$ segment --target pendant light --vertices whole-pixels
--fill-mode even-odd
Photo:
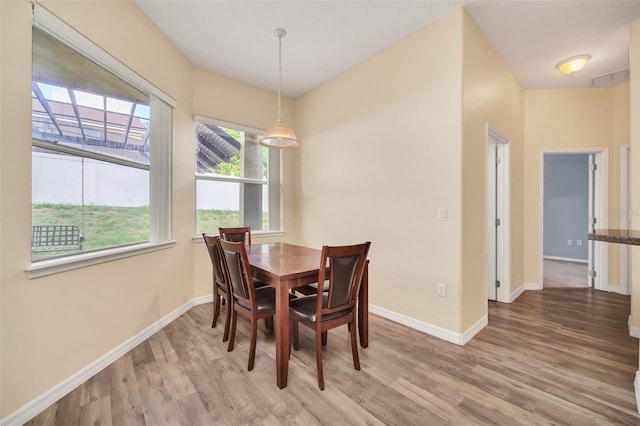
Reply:
[[[278,95],[278,114],[276,122],[270,129],[265,132],[260,142],[260,144],[269,148],[287,149],[299,147],[299,143],[295,134],[294,131],[285,124],[281,109],[281,94],[282,72],[282,38],[286,36],[286,31],[281,28],[274,29],[274,35],[278,38],[279,48],[278,58],[279,68]]]

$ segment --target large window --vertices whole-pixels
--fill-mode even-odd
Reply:
[[[258,142],[262,131],[196,116],[195,123],[196,153],[196,167],[197,233],[207,232],[216,233],[219,227],[251,226],[253,232],[281,230],[280,185],[280,151],[262,147]]]
[[[37,261],[120,247],[166,242],[171,238],[170,214],[171,162],[171,99],[45,10],[37,6],[32,34],[33,73],[32,78],[32,260]]]

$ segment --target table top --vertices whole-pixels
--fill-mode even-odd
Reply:
[[[623,229],[598,229],[588,234],[588,239],[590,240],[632,245],[640,245],[640,231]]]
[[[315,282],[310,280],[315,279],[317,282],[317,277],[320,266],[321,256],[321,250],[285,243],[278,242],[270,243],[254,244],[246,247],[249,262],[255,272],[257,272],[257,278],[269,284],[273,284],[277,281],[293,281],[301,279],[306,283]],[[301,281],[298,285],[305,285]]]

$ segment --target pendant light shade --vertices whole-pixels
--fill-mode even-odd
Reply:
[[[297,137],[292,129],[285,124],[281,116],[279,116],[275,124],[268,130],[264,134],[260,144],[272,148],[294,148],[299,146],[299,142],[297,141]]]
[[[269,148],[287,149],[299,147],[299,143],[295,134],[294,131],[285,124],[281,109],[282,59],[281,61],[282,51],[282,38],[286,36],[286,31],[280,28],[274,29],[274,35],[278,38],[279,48],[279,54],[278,58],[279,68],[278,97],[278,116],[274,125],[268,130],[264,134],[260,142],[260,144]]]

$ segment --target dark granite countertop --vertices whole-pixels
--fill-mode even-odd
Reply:
[[[640,231],[636,230],[616,229],[598,229],[594,232],[588,234],[588,239],[590,240],[632,245],[640,245]]]

